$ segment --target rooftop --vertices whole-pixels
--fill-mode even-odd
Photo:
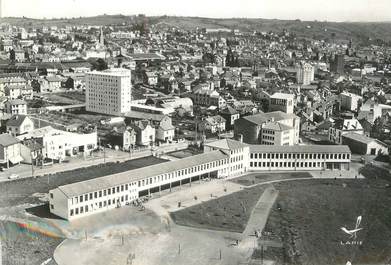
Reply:
[[[18,127],[27,119],[29,119],[28,116],[24,115],[15,115],[13,116],[7,121],[6,126],[9,126]]]
[[[350,148],[345,145],[299,145],[287,146],[265,145],[250,145],[250,152],[255,153],[255,152],[260,153],[351,153]]]
[[[19,143],[19,140],[15,138],[9,134],[7,133],[3,133],[5,134],[0,134],[0,145],[4,147],[11,146],[11,145]]]
[[[260,124],[264,123],[268,121],[277,121],[291,119],[297,118],[298,117],[294,114],[288,114],[280,111],[276,111],[274,112],[262,113],[243,117],[243,119],[247,119],[246,120],[255,124]]]
[[[227,155],[220,151],[214,151],[185,158],[175,161],[171,161],[146,167],[98,178],[61,186],[57,187],[68,197],[72,197],[87,193],[104,189],[119,185],[127,184],[128,183],[145,179],[151,177],[157,176],[171,172],[184,169],[219,160],[226,159]]]
[[[211,143],[206,143],[203,145],[218,149],[227,150],[233,150],[243,148],[249,146],[239,141],[228,139],[222,139],[222,140],[210,142]]]
[[[343,138],[347,138],[361,143],[368,144],[372,142],[376,142],[386,146],[386,144],[376,139],[359,134],[355,133],[347,133],[342,136]]]

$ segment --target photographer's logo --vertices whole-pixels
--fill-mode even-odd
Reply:
[[[341,227],[341,229],[345,234],[349,236],[349,240],[345,241],[341,241],[341,245],[362,245],[362,241],[357,241],[357,233],[363,229],[360,226],[362,220],[362,216],[358,216],[357,218],[355,227],[352,229],[348,229],[345,227]]]

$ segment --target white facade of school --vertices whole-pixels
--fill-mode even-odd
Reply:
[[[249,171],[268,171],[279,170],[292,171],[325,170],[330,169],[348,170],[351,156],[349,148],[345,146],[294,146],[288,147],[255,145],[251,146],[232,140],[219,140],[205,145],[205,153],[175,161],[167,162],[138,169],[59,187],[50,191],[49,199],[51,212],[67,220],[71,220],[108,210],[131,202],[140,197],[181,185],[196,181],[206,177],[215,178],[221,178],[237,176]]]

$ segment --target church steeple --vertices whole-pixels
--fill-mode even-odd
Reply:
[[[100,38],[99,43],[103,48],[104,44],[104,40],[103,27],[101,27],[100,30]]]

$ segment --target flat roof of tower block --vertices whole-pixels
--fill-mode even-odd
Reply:
[[[131,75],[131,70],[124,68],[112,68],[102,71],[93,71],[86,74],[89,75],[97,75],[114,76],[126,76],[126,77]]]

